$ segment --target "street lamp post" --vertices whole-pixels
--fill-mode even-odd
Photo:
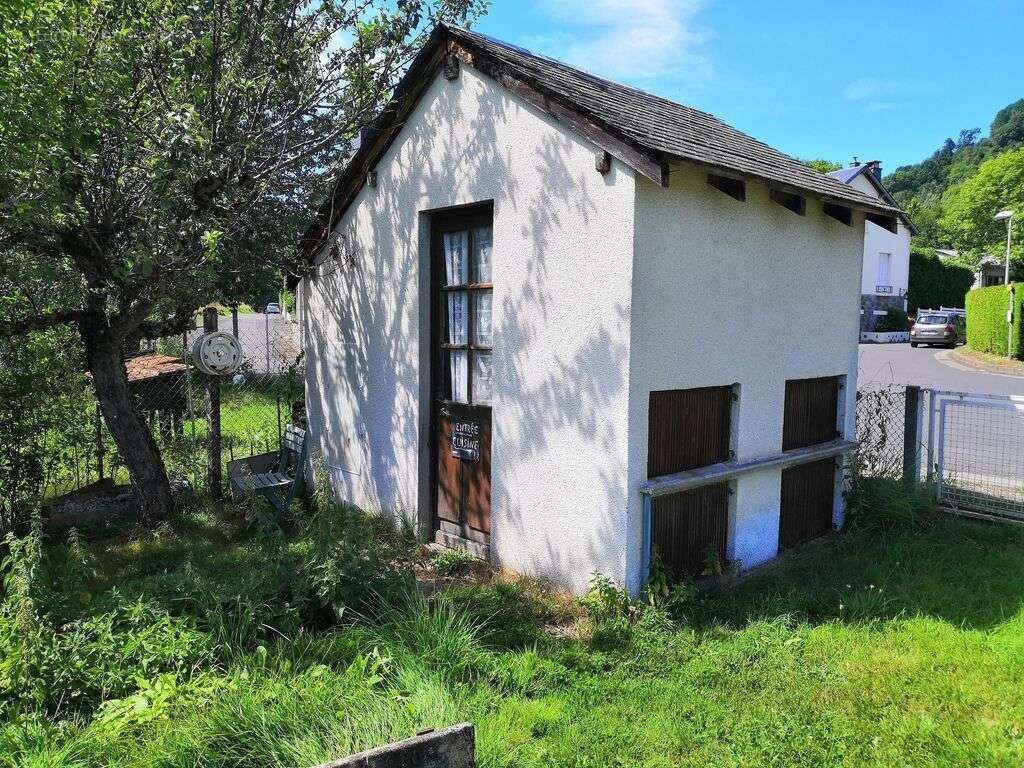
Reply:
[[[1014,213],[1012,210],[1002,210],[994,216],[995,220],[1000,221],[1006,221],[1007,231],[1007,236],[1005,258],[1005,268],[1004,283],[1009,285],[1009,279],[1011,243],[1012,220]]]
[[[1010,357],[1012,352],[1012,333],[1013,313],[1014,305],[1012,292],[1009,287],[1010,283],[1010,263],[1013,211],[1008,209],[1001,211],[994,216],[995,220],[1000,221],[1006,221],[1007,233],[1005,260],[1004,283],[1007,287],[1009,298],[1009,305],[1007,311],[1007,332],[1008,336],[1007,345],[1007,357]]]

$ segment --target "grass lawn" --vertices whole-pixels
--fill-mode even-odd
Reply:
[[[272,385],[266,385],[259,382],[237,386],[225,382],[221,388],[221,427],[222,441],[226,452],[229,445],[234,446],[236,455],[242,456],[277,449],[280,432],[278,424],[277,402]],[[194,421],[195,436],[197,440],[205,440],[209,427],[204,416]],[[289,405],[286,399],[282,397],[281,410],[281,424],[287,424],[290,417]],[[193,423],[187,421],[184,427],[185,435],[191,440]]]
[[[992,372],[1024,376],[1024,360],[1018,360],[973,349],[963,346],[956,349],[952,356],[958,361],[979,370]]]
[[[49,574],[27,615],[24,601],[36,588],[28,577],[0,616],[0,765],[77,766],[302,766],[464,719],[476,723],[480,766],[529,766],[1020,766],[1024,758],[1024,529],[935,516],[924,530],[850,534],[815,542],[769,570],[664,610],[616,605],[621,595],[576,602],[535,585],[485,576],[455,578],[431,600],[407,596],[412,571],[432,568],[409,541],[387,535],[376,522],[349,511],[322,512],[286,534],[245,525],[236,513],[198,509],[154,533],[132,532],[97,542],[50,543],[40,573]],[[25,573],[18,558],[9,573]]]

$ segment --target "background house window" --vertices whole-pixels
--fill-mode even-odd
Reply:
[[[890,290],[884,292],[891,292],[891,257],[891,253],[878,253],[877,283],[878,289],[889,288]]]

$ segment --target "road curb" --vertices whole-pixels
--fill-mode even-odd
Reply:
[[[997,376],[1014,379],[1024,380],[1024,375],[1001,372],[972,366],[963,364],[962,362],[952,359],[955,350],[945,350],[935,354],[933,358],[940,363],[949,367],[962,371]]]

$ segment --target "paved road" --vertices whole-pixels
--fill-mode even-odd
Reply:
[[[1019,410],[995,409],[978,405],[964,404],[947,410],[944,427],[940,432],[943,451],[944,498],[963,507],[1024,518],[1024,453],[1020,450],[1024,440],[1024,414]],[[950,350],[922,347],[914,349],[907,344],[859,345],[859,388],[864,389],[892,384],[914,384],[929,388],[982,394],[1024,395],[1024,377],[979,372],[949,363]],[[879,434],[899,435],[903,427],[902,412],[894,408],[888,415],[891,423],[879,430]],[[872,442],[870,430],[859,424],[859,436],[862,441]],[[922,435],[923,442],[927,444],[927,435]]]
[[[264,315],[263,313],[247,313],[239,315],[239,328],[238,333],[246,363],[253,373],[282,373],[294,362],[299,352],[297,326],[287,322],[283,314]],[[232,334],[233,327],[231,316],[220,316],[218,320],[218,330]],[[200,333],[201,329],[188,333],[189,346]]]
[[[907,344],[861,344],[859,348],[859,368],[858,385],[862,388],[892,384],[911,384],[931,388],[987,394],[1024,395],[1024,377],[964,370],[962,366],[956,367],[943,359],[949,357],[949,350],[931,347],[912,348]]]

